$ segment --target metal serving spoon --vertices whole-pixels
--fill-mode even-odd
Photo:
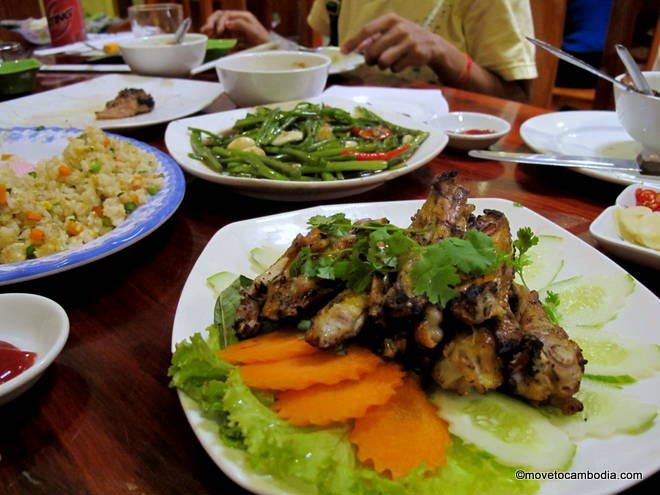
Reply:
[[[589,64],[558,48],[543,41],[529,37],[526,37],[528,41],[539,47],[544,49],[561,59],[593,74],[608,81],[624,90],[635,90],[635,89],[599,70]]]
[[[190,28],[191,24],[191,20],[188,16],[187,18],[183,20],[181,24],[177,29],[175,33],[174,38],[173,44],[180,44],[183,40],[185,36]]]
[[[626,47],[620,44],[616,44],[615,47],[618,55],[622,62],[636,89],[642,93],[649,95],[654,95],[655,93],[652,89],[630,53]]]

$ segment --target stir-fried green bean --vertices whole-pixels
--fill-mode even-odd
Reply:
[[[233,127],[226,132],[216,133],[202,129],[190,128],[191,158],[200,161],[218,173],[236,176],[295,181],[332,181],[360,177],[393,168],[400,168],[413,155],[428,136],[426,132],[402,127],[386,121],[369,109],[358,107],[354,116],[342,109],[302,101],[290,110],[261,107],[235,122]]]

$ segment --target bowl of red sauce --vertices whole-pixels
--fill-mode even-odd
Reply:
[[[0,405],[15,398],[31,387],[59,354],[67,341],[69,330],[69,320],[63,308],[55,302],[43,296],[21,293],[0,294]]]
[[[464,150],[481,149],[489,147],[510,132],[511,126],[507,121],[498,117],[488,114],[473,112],[451,112],[437,119],[434,123],[440,127],[446,133],[449,138],[448,146],[458,149]]]

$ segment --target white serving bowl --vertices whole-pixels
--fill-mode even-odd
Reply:
[[[184,76],[189,74],[191,69],[201,64],[205,55],[208,37],[201,34],[187,34],[181,44],[175,45],[171,43],[174,38],[173,33],[148,37],[129,39],[120,42],[119,45],[123,58],[133,71],[139,74],[158,76]]]
[[[660,154],[660,97],[644,95],[632,90],[626,91],[614,84],[614,92],[616,112],[621,124],[632,138],[641,144],[648,151]],[[660,71],[643,72],[652,89],[660,92]],[[622,80],[626,74],[621,74],[616,80]]]
[[[310,98],[321,94],[325,86],[331,61],[329,57],[315,52],[272,51],[238,54],[223,58],[216,65],[218,76],[230,98],[239,106],[243,107]]]
[[[511,127],[508,122],[498,117],[488,114],[473,112],[452,112],[439,117],[434,121],[433,126],[443,130],[449,138],[448,146],[458,149],[464,150],[481,149],[489,147],[496,142],[502,137],[509,133]],[[464,134],[459,131],[469,130],[470,129],[493,130],[487,134]]]
[[[69,332],[69,320],[63,308],[55,302],[42,296],[21,293],[0,294],[0,340],[8,342],[21,350],[33,352],[37,354],[33,365],[22,373],[4,383],[0,384],[0,404],[6,403],[24,392],[33,385],[61,351],[67,340]]]

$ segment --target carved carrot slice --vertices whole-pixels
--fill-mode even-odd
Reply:
[[[303,333],[288,331],[276,331],[242,341],[219,351],[218,354],[222,359],[232,364],[247,364],[263,362],[277,361],[295,357],[317,353],[321,351],[305,342]]]
[[[385,404],[395,393],[397,388],[402,385],[404,374],[396,364],[382,364],[369,373],[356,380],[343,381],[335,385],[315,385],[302,390],[293,390],[280,393],[274,406],[279,415],[295,425],[301,426],[310,425],[325,425],[363,416],[369,407]]]
[[[393,479],[401,478],[423,463],[427,469],[432,470],[446,463],[446,450],[450,443],[450,436],[447,424],[438,416],[437,409],[428,399],[415,378],[407,377],[403,384],[386,404],[369,409],[363,417],[356,419],[351,435],[351,440],[357,447],[357,457],[362,463],[372,464],[375,470],[380,473],[389,472]]]
[[[368,350],[360,348],[352,348],[343,356],[330,352],[319,352],[311,355],[295,357],[290,359],[265,363],[246,364],[240,368],[240,373],[245,384],[252,388],[275,390],[300,390],[316,384],[332,385],[345,380],[354,380],[373,370],[382,362],[380,358]]]

